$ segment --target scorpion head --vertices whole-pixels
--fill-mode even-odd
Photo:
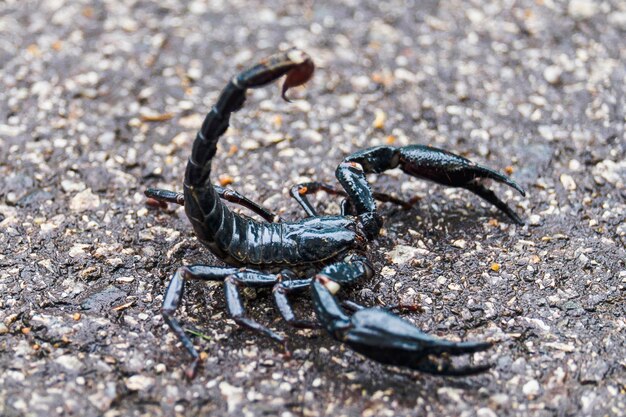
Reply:
[[[359,235],[351,230],[335,228],[328,229],[308,230],[300,233],[297,239],[297,244],[299,249],[299,253],[303,260],[307,262],[312,262],[335,258],[337,256],[359,245]]]

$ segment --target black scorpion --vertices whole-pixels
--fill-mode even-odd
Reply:
[[[365,175],[398,167],[408,174],[448,186],[461,187],[471,191],[497,207],[518,224],[523,224],[520,218],[490,190],[478,182],[484,177],[509,185],[524,195],[524,191],[512,180],[502,174],[446,151],[427,146],[415,145],[403,147],[380,146],[360,151],[348,156],[337,168],[336,175],[344,190],[336,189],[328,184],[313,182],[297,185],[290,190],[309,217],[298,221],[283,221],[268,210],[232,190],[212,185],[210,175],[218,138],[228,129],[230,116],[244,105],[247,89],[262,87],[286,75],[282,91],[283,99],[289,88],[304,84],[312,77],[314,65],[310,57],[300,50],[292,49],[269,57],[231,79],[206,117],[196,137],[185,173],[183,194],[151,188],[145,192],[153,203],[164,205],[168,202],[182,204],[198,239],[229,266],[190,265],[178,268],[170,280],[161,310],[165,321],[194,359],[187,371],[188,377],[193,377],[200,362],[200,355],[174,314],[181,302],[186,280],[223,281],[228,312],[238,324],[255,330],[285,346],[285,338],[267,327],[246,316],[240,289],[271,287],[279,312],[290,325],[302,328],[322,327],[334,338],[367,357],[384,364],[400,366],[438,375],[462,376],[485,372],[491,365],[453,367],[448,357],[483,351],[493,345],[488,342],[452,342],[430,336],[420,331],[411,323],[381,308],[366,308],[351,302],[338,302],[334,295],[339,288],[373,276],[373,267],[364,254],[367,242],[377,236],[383,221],[377,212],[375,199],[408,205],[388,195],[372,192]],[[305,196],[321,190],[344,197],[339,216],[319,216]],[[287,295],[308,290],[312,295],[317,322],[296,319]],[[222,199],[242,205],[261,216],[266,223],[233,212],[223,203]]]

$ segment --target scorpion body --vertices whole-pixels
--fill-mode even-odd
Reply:
[[[387,146],[372,148],[350,155],[338,166],[336,175],[344,190],[317,182],[295,185],[290,192],[310,217],[299,221],[287,222],[236,192],[212,185],[210,178],[212,159],[215,155],[219,138],[228,128],[230,115],[243,107],[247,90],[264,86],[286,75],[282,93],[283,99],[289,88],[303,84],[311,78],[315,67],[311,58],[302,51],[293,49],[269,57],[231,79],[206,117],[195,139],[185,174],[183,194],[157,189],[147,189],[146,195],[160,204],[168,202],[183,204],[198,239],[230,267],[199,265],[183,266],[175,272],[166,291],[162,309],[164,319],[194,359],[187,372],[190,379],[195,373],[201,357],[174,314],[183,299],[185,280],[223,281],[228,311],[236,322],[285,345],[285,338],[245,315],[244,305],[240,292],[241,287],[272,287],[276,305],[286,322],[297,327],[323,327],[331,336],[364,355],[381,363],[401,366],[441,375],[468,375],[485,371],[490,365],[455,367],[444,357],[483,351],[492,345],[486,342],[451,342],[424,334],[409,322],[382,308],[366,308],[350,302],[341,303],[333,296],[341,286],[372,277],[373,267],[363,253],[369,240],[377,236],[383,221],[377,212],[375,200],[387,201],[405,206],[409,204],[390,196],[372,191],[365,174],[400,167],[408,174],[452,186],[464,187],[493,204],[519,224],[522,220],[489,190],[477,182],[479,178],[491,178],[524,192],[515,182],[495,171],[443,150],[421,146],[398,148]],[[320,190],[343,196],[341,215],[320,217],[305,196]],[[296,319],[288,294],[307,290],[311,291],[317,322]],[[267,221],[263,223],[233,212],[222,200],[230,201],[248,208]]]
[[[296,50],[290,52],[288,60],[273,57],[233,78],[223,90],[217,103],[209,113],[196,137],[185,175],[184,190],[185,209],[198,239],[226,263],[237,265],[261,266],[265,268],[293,266],[330,259],[351,245],[356,240],[356,234],[348,228],[354,229],[354,222],[346,217],[328,216],[287,223],[259,223],[250,218],[236,215],[222,202],[210,181],[211,160],[215,154],[218,139],[228,127],[230,114],[240,108],[245,100],[246,90],[264,85],[292,70],[289,81],[294,83],[293,78],[313,71],[311,59]],[[320,245],[330,234],[333,238],[331,245]]]

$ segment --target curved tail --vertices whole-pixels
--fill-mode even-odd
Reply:
[[[185,184],[192,186],[202,185],[206,184],[210,174],[210,163],[215,154],[218,140],[228,127],[231,113],[238,111],[244,105],[246,89],[261,87],[270,83],[287,74],[282,90],[282,96],[287,102],[286,93],[289,88],[301,85],[310,79],[314,70],[314,63],[307,54],[297,49],[290,50],[270,56],[232,78],[222,91],[216,103],[206,117],[197,135],[193,145],[192,153],[189,159],[185,176]]]
[[[245,219],[232,212],[220,199],[210,180],[211,162],[215,154],[218,140],[228,127],[231,113],[235,112],[243,106],[247,89],[260,87],[268,84],[285,75],[287,76],[282,91],[283,99],[288,88],[303,84],[311,78],[314,70],[314,64],[308,55],[296,49],[291,50],[270,56],[232,78],[222,91],[216,103],[206,117],[194,141],[192,151],[188,161],[184,181],[184,204],[186,213],[192,224],[197,238],[223,260],[230,263],[238,263],[228,251],[231,244],[235,245],[245,233],[249,219]]]

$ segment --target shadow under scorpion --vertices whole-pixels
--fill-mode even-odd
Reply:
[[[210,178],[211,164],[219,137],[228,129],[230,116],[244,105],[247,89],[262,87],[286,75],[282,93],[284,99],[289,88],[304,84],[313,76],[314,64],[307,54],[295,48],[268,57],[231,79],[206,117],[196,137],[186,169],[183,194],[159,189],[147,189],[146,194],[153,205],[165,206],[169,202],[183,205],[198,239],[229,266],[190,265],[179,267],[170,280],[163,302],[162,313],[165,321],[194,359],[185,374],[193,379],[201,360],[197,350],[174,314],[181,302],[186,280],[223,281],[228,312],[238,324],[257,331],[286,347],[286,339],[269,328],[246,316],[240,290],[244,287],[271,287],[278,310],[287,323],[298,328],[324,328],[332,337],[365,356],[381,363],[409,368],[436,375],[463,376],[485,372],[492,365],[454,367],[449,357],[483,351],[493,345],[488,342],[451,342],[423,333],[411,323],[382,308],[367,308],[351,302],[339,302],[334,295],[343,286],[374,276],[373,268],[365,255],[367,243],[378,235],[383,222],[376,210],[376,200],[410,206],[410,204],[381,193],[373,193],[365,176],[398,167],[407,174],[448,186],[465,188],[491,203],[518,224],[524,224],[517,214],[479,181],[488,178],[509,185],[525,196],[524,190],[511,179],[493,170],[441,149],[419,145],[401,147],[381,146],[359,151],[345,158],[335,171],[343,191],[325,183],[313,182],[293,186],[291,193],[309,217],[298,221],[284,221],[270,211],[232,190],[213,185]],[[344,197],[339,216],[318,215],[306,196],[321,190]],[[296,318],[288,295],[305,291],[311,292],[317,323]],[[263,218],[266,223],[232,212],[221,199],[246,207]]]

